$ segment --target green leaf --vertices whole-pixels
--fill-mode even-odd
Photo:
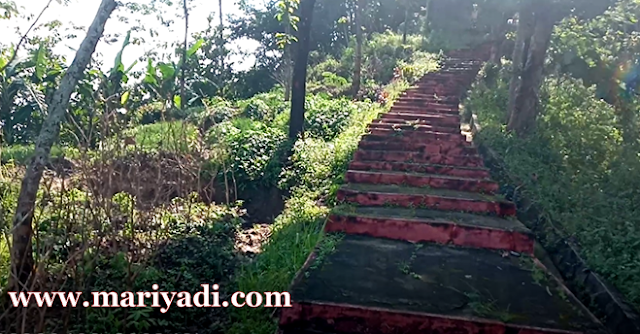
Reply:
[[[129,30],[126,36],[122,46],[120,50],[117,54],[114,62],[114,66],[111,70],[110,72],[120,71],[124,71],[124,66],[122,62],[122,55],[124,51],[125,48],[130,44],[131,30]]]
[[[187,56],[188,58],[193,56],[202,46],[204,42],[204,39],[200,39],[192,46],[187,51]]]
[[[175,68],[173,64],[162,63],[158,63],[158,67],[162,75],[163,82],[169,79],[174,77],[176,72]]]
[[[156,79],[156,69],[153,65],[151,59],[148,59],[147,70],[145,77],[143,81],[146,83],[158,86],[158,83]]]
[[[121,105],[125,105],[128,100],[130,95],[130,91],[126,91],[126,93],[125,91],[121,97]]]
[[[42,80],[44,76],[46,69],[46,61],[45,56],[46,50],[44,44],[45,43],[41,43],[34,57],[35,69],[35,74],[38,79],[38,80]]]
[[[181,104],[181,97],[179,95],[175,95],[173,99],[173,101],[176,106],[180,106]]]

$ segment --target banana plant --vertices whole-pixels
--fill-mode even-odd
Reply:
[[[46,94],[48,85],[55,84],[63,69],[59,62],[47,58],[47,48],[43,42],[38,49],[33,50],[29,57],[15,57],[9,64],[13,50],[5,50],[0,56],[0,68],[5,68],[0,73],[0,127],[2,131],[3,139],[7,144],[20,143],[29,143],[39,131],[40,125],[47,112]]]
[[[196,43],[189,48],[186,53],[186,59],[181,59],[177,62],[159,62],[154,66],[152,59],[148,59],[147,68],[143,82],[146,88],[153,93],[163,101],[162,117],[165,118],[166,111],[175,109],[177,105],[180,105],[180,97],[177,93],[177,82],[179,71],[182,68],[184,61],[187,61],[194,56],[204,43],[204,39],[198,39]],[[189,79],[186,84],[190,84]]]

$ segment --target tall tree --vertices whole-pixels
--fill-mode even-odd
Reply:
[[[410,1],[406,0],[404,2],[404,10],[405,10],[404,15],[404,19],[403,30],[402,39],[403,45],[407,43],[408,30],[409,24],[409,17],[410,13],[409,2]]]
[[[222,5],[222,0],[219,0],[218,4],[219,10],[219,43],[220,43],[219,47],[221,50],[224,46],[224,23]],[[225,53],[221,51],[220,60],[220,68],[224,70],[225,58]]]
[[[306,91],[306,85],[307,67],[310,49],[310,38],[313,13],[316,0],[300,0],[298,36],[297,51],[293,73],[292,97],[291,106],[289,132],[289,138],[295,140],[299,134],[303,133],[304,125],[305,99]]]
[[[521,3],[521,7],[518,13],[518,18],[516,38],[512,57],[511,76],[509,91],[509,98],[507,110],[507,116],[506,120],[508,121],[514,110],[516,101],[516,94],[520,86],[520,79],[526,63],[527,59],[529,43],[532,35],[533,35],[534,17],[534,0],[523,0]]]
[[[554,15],[546,11],[554,7],[539,5],[535,17],[535,26],[529,47],[529,51],[524,68],[522,72],[515,99],[514,111],[510,116],[509,122],[507,127],[510,131],[514,131],[521,136],[526,136],[534,129],[538,111],[539,91],[543,78],[544,63],[555,23]]]
[[[103,34],[106,23],[117,6],[116,0],[102,0],[96,15],[70,66],[62,78],[59,86],[53,95],[50,104],[49,111],[35,144],[34,155],[26,170],[24,178],[23,178],[13,221],[13,240],[11,252],[11,273],[10,284],[13,290],[23,290],[31,275],[34,263],[32,251],[32,238],[33,230],[32,226],[36,197],[45,166],[49,160],[51,148],[60,133],[60,125],[66,114],[70,98],[91,59],[93,53],[99,40]]]
[[[607,8],[611,0],[600,1],[596,3],[588,0],[568,0],[564,1],[552,0],[538,0],[533,10],[533,29],[528,48],[523,55],[523,69],[519,78],[519,82],[513,83],[516,87],[510,97],[513,108],[507,126],[508,130],[516,132],[520,136],[526,136],[535,128],[535,124],[538,113],[538,93],[543,80],[543,74],[544,64],[555,25],[568,15],[583,16],[597,15]],[[517,33],[528,32],[525,28]],[[518,80],[518,76],[513,76],[512,79]],[[527,36],[521,36],[526,42]],[[528,55],[525,61],[524,54]]]
[[[187,62],[188,31],[189,27],[189,12],[187,0],[183,0],[183,11],[185,27],[183,46],[182,55],[182,61],[180,71],[181,71],[180,82],[180,109],[184,111],[185,101],[185,86]]]
[[[362,21],[362,16],[364,11],[365,1],[363,0],[357,0],[354,13],[355,32],[356,38],[355,59],[353,79],[352,86],[352,93],[355,98],[360,90],[361,83],[362,61],[363,28]]]

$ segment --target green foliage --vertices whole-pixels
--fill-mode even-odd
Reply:
[[[352,102],[345,98],[337,99],[331,99],[327,96],[323,95],[313,95],[306,98],[305,105],[305,129],[308,134],[313,137],[321,138],[327,141],[331,140],[344,130],[347,125],[352,114],[357,111],[357,107]]]
[[[272,228],[272,235],[254,262],[242,267],[236,280],[238,288],[243,291],[285,291],[298,270],[322,237],[322,226],[329,209],[318,204],[318,198],[330,204],[334,202],[335,191],[342,182],[344,174],[361,137],[366,131],[366,127],[382,110],[379,106],[368,103],[360,103],[353,106],[357,111],[352,113],[346,127],[332,141],[325,141],[319,138],[310,138],[296,142],[290,166],[284,171],[281,186],[294,194],[287,202],[285,210],[276,220]],[[266,309],[235,309],[232,314],[234,322],[228,333],[273,333],[277,324],[270,320],[270,311]]]
[[[237,118],[230,122],[225,122],[211,129],[207,136],[207,142],[212,145],[223,145],[228,153],[228,165],[231,171],[240,191],[259,186],[273,186],[277,184],[282,162],[278,154],[286,141],[286,134],[279,129],[268,127],[264,123],[245,118]]]
[[[131,263],[126,252],[122,251],[109,256],[97,256],[95,267],[90,268],[93,279],[91,291],[150,291],[152,284],[159,284],[161,291],[187,291],[193,293],[202,290],[200,284],[220,284],[223,294],[233,290],[228,281],[236,263],[233,239],[239,223],[236,213],[222,207],[210,206],[197,202],[195,195],[185,199],[177,199],[165,209],[155,211],[161,227],[162,242],[155,247],[154,255],[148,262]],[[174,304],[168,313],[162,314],[159,309],[146,308],[146,312],[128,312],[120,308],[108,310],[88,308],[84,320],[73,323],[80,329],[91,332],[116,333],[126,330],[136,331],[160,329],[176,331],[188,331],[193,328],[207,328],[213,332],[218,331],[225,324],[220,311],[203,308],[179,308]],[[122,208],[134,200],[127,194],[115,194],[114,201]]]
[[[34,153],[34,145],[11,145],[13,146],[0,147],[0,161],[2,164],[11,163],[17,165],[27,165]],[[79,154],[77,149],[62,147],[57,145],[52,147],[50,158],[53,159],[63,157],[73,158]]]
[[[612,107],[594,97],[595,87],[586,88],[581,81],[565,77],[546,80],[543,88],[542,113],[538,120],[537,133],[530,138],[520,139],[507,132],[503,123],[505,106],[508,95],[508,82],[502,79],[491,89],[477,83],[467,103],[477,114],[482,128],[478,138],[500,154],[506,163],[508,174],[502,176],[501,183],[520,187],[520,192],[535,202],[544,210],[544,214],[562,231],[564,237],[574,237],[579,242],[581,251],[589,266],[619,288],[637,308],[640,303],[640,264],[636,255],[640,249],[640,233],[636,227],[640,224],[637,206],[632,204],[640,201],[639,182],[633,175],[640,169],[640,160],[637,156],[632,158],[621,155],[623,146],[616,114]]]
[[[141,125],[127,131],[126,134],[134,137],[136,146],[146,152],[156,152],[160,151],[185,153],[190,152],[197,148],[199,141],[199,134],[197,129],[194,125],[180,121],[173,122],[163,122]]]
[[[288,103],[284,103],[284,96],[282,92],[277,90],[272,90],[272,91],[255,95],[249,99],[237,101],[237,105],[241,111],[241,117],[249,118],[270,124],[275,118],[279,114],[288,110]]]

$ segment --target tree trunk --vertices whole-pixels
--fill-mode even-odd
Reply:
[[[430,33],[430,29],[429,18],[431,3],[432,0],[427,0],[426,3],[426,10],[423,22],[423,30],[422,34],[423,44],[427,45],[426,44],[428,40]]]
[[[222,49],[224,45],[224,23],[222,7],[222,0],[219,0],[218,7],[219,5],[219,47]],[[222,72],[224,70],[225,58],[224,52],[221,49],[220,55],[220,68]]]
[[[91,59],[93,53],[99,40],[103,34],[106,22],[117,6],[116,0],[103,0],[84,40],[81,44],[72,63],[64,75],[58,88],[52,96],[48,115],[43,124],[35,145],[34,156],[26,170],[19,193],[18,202],[13,220],[13,240],[11,252],[11,264],[12,274],[10,280],[10,286],[15,291],[23,290],[28,281],[33,269],[34,263],[32,249],[32,236],[33,232],[32,225],[37,193],[44,169],[49,159],[51,148],[60,133],[60,125],[66,114],[70,98]]]
[[[407,2],[405,5],[405,14],[403,30],[402,43],[405,44],[407,43],[408,28],[409,10],[409,6]]]
[[[352,85],[352,94],[355,99],[360,91],[361,80],[362,64],[362,46],[363,42],[362,23],[362,15],[365,2],[364,0],[358,0],[356,5],[355,16],[355,27],[356,43],[355,56],[354,73]]]
[[[285,102],[290,101],[291,97],[292,83],[293,78],[292,63],[293,63],[292,59],[291,44],[284,45],[283,56],[283,70],[284,82],[283,86],[284,92],[284,98]],[[291,35],[291,28],[290,15],[288,6],[288,2],[286,2],[287,7],[285,11],[285,20],[284,18],[285,26],[285,34],[289,36]]]
[[[188,32],[189,22],[188,18],[189,14],[188,11],[187,0],[183,0],[183,9],[185,20],[185,28],[183,49],[181,69],[180,88],[180,109],[184,111],[185,99],[185,75],[187,64],[187,60]]]
[[[304,125],[305,97],[306,91],[306,86],[307,66],[310,47],[310,40],[311,24],[313,15],[314,7],[316,0],[300,0],[300,15],[298,33],[298,46],[293,74],[293,79],[292,96],[290,117],[289,138],[295,140],[299,134],[303,133]]]
[[[514,111],[515,107],[516,99],[520,85],[522,72],[527,61],[528,48],[534,29],[534,12],[533,1],[529,0],[525,0],[519,11],[519,20],[516,37],[515,46],[513,52],[512,60],[511,77],[509,89],[509,99],[506,114],[506,121],[508,121]]]
[[[522,75],[519,89],[515,101],[515,106],[514,111],[511,115],[507,128],[511,131],[515,131],[519,136],[523,137],[527,135],[534,129],[538,111],[539,91],[543,78],[544,63],[552,35],[555,22],[549,14],[542,11],[536,14],[534,32],[529,49],[529,55]]]

